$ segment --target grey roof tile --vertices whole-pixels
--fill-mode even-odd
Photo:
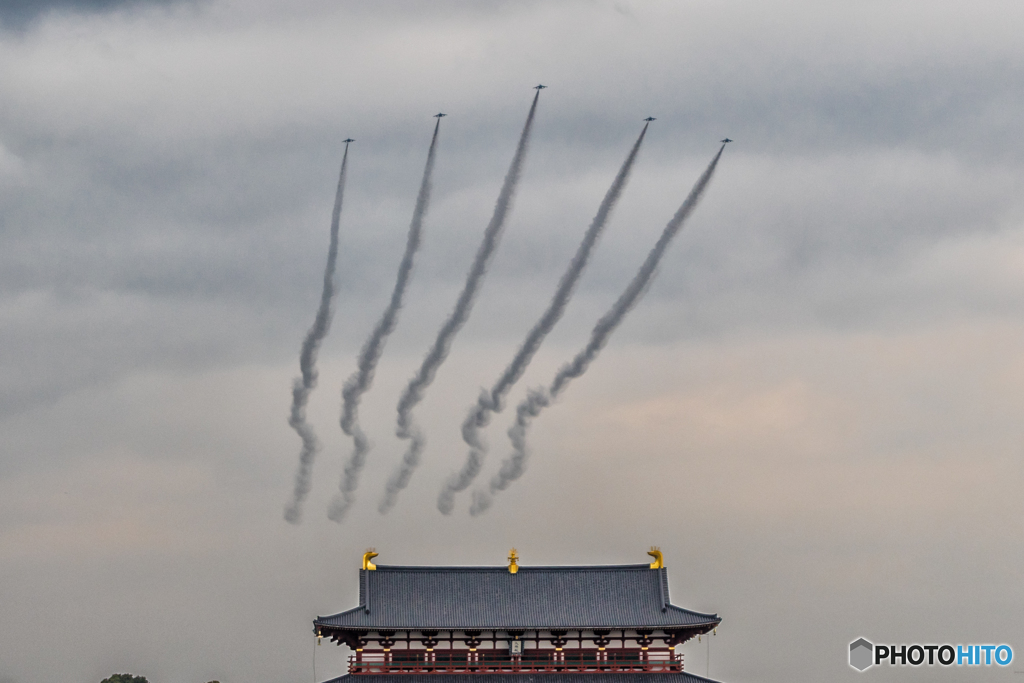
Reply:
[[[546,567],[522,567],[513,575],[504,567],[408,567],[379,565],[376,570],[360,570],[360,606],[335,615],[317,618],[314,625],[349,630],[476,630],[711,627],[721,622],[717,615],[694,612],[669,604],[667,569],[653,570],[646,565]]]

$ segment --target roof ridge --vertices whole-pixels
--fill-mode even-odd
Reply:
[[[508,565],[390,565],[376,564],[376,571],[427,571],[450,572],[481,571],[508,571]],[[650,570],[649,564],[625,564],[617,565],[519,565],[519,571],[551,571],[555,570],[564,571],[568,570],[577,571],[612,571],[635,570]]]

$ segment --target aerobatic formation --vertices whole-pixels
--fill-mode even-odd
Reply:
[[[480,470],[487,450],[478,432],[490,422],[491,415],[503,410],[505,397],[524,372],[544,339],[561,317],[580,277],[587,264],[591,252],[602,232],[625,186],[650,122],[654,118],[649,118],[606,194],[593,220],[566,271],[562,276],[548,307],[526,337],[515,356],[489,391],[483,389],[476,404],[469,412],[462,426],[462,437],[471,449],[462,468],[450,477],[440,493],[437,505],[442,514],[450,514],[453,508],[455,494],[469,486]]]
[[[607,342],[610,336],[647,289],[661,259],[672,240],[696,206],[711,179],[725,147],[725,140],[721,147],[664,230],[633,279],[607,313],[598,320],[586,346],[557,372],[549,388],[529,390],[527,396],[517,407],[515,424],[507,431],[514,451],[502,463],[499,471],[490,481],[487,490],[481,489],[474,492],[470,513],[475,517],[490,508],[494,494],[505,489],[523,474],[529,452],[526,441],[527,430],[532,420],[568,387],[570,382],[584,373]]]
[[[392,509],[422,459],[427,437],[412,416],[451,350],[453,340],[467,321],[504,230],[523,171],[541,90],[548,86],[538,85],[491,217],[452,310],[398,399],[395,434],[408,444],[387,482],[377,509],[382,515]],[[437,499],[437,508],[446,515],[453,511],[457,494],[470,486],[482,469],[487,450],[481,431],[504,406],[509,392],[522,377],[542,342],[561,318],[620,197],[624,191],[653,117],[646,117],[640,133],[615,176],[543,313],[526,335],[511,360],[488,391],[484,388],[464,419],[460,431],[469,451],[462,466],[448,477]],[[527,434],[530,423],[591,365],[620,323],[645,293],[667,248],[701,198],[729,141],[728,137],[668,224],[629,284],[609,310],[596,322],[587,345],[557,372],[549,387],[529,389],[516,409],[514,422],[508,430],[512,451],[486,485],[474,491],[469,509],[473,517],[489,509],[495,496],[524,473],[529,452]],[[372,386],[375,372],[390,334],[394,331],[413,272],[414,261],[421,244],[429,206],[441,118],[447,115],[438,113],[403,253],[389,302],[361,348],[355,370],[342,386],[340,428],[353,442],[337,492],[328,509],[328,518],[341,523],[356,500],[356,490],[372,444],[359,423],[359,404]],[[341,212],[351,137],[345,143],[331,224],[329,245],[320,303],[312,326],[303,341],[300,354],[300,375],[294,382],[289,423],[300,437],[301,445],[293,492],[284,514],[288,523],[300,523],[303,504],[311,490],[313,462],[320,446],[315,432],[306,420],[306,404],[318,378],[316,363],[318,350],[331,325]]]
[[[499,194],[492,217],[485,229],[483,238],[472,263],[463,288],[450,315],[443,325],[417,372],[410,380],[398,401],[396,436],[410,442],[398,466],[388,481],[384,495],[377,508],[383,514],[393,507],[401,490],[405,488],[418,464],[425,445],[425,437],[413,419],[412,410],[422,399],[426,390],[433,381],[437,371],[448,355],[453,339],[468,319],[487,268],[500,239],[521,174],[541,90],[546,86],[538,85],[514,155]]]

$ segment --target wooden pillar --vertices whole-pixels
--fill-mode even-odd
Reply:
[[[425,671],[433,671],[434,664],[436,660],[436,654],[433,649],[438,645],[437,631],[422,631],[420,642],[424,646],[425,650],[423,657]]]
[[[651,630],[637,630],[636,642],[641,646],[641,653],[640,657],[641,661],[641,668],[646,671],[650,671],[649,648],[653,641]]]
[[[594,642],[598,647],[597,658],[598,670],[607,670],[608,654],[606,648],[611,641],[610,634],[611,630],[594,630]]]

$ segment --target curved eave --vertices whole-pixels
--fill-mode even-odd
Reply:
[[[332,630],[374,632],[384,630],[407,631],[459,631],[474,630],[489,631],[546,630],[581,630],[585,631],[610,629],[619,630],[651,629],[665,631],[672,631],[690,629],[713,628],[722,622],[718,614],[704,614],[694,612],[670,605],[667,609],[683,614],[692,615],[691,620],[683,623],[640,624],[589,624],[585,625],[543,624],[520,625],[516,624],[489,624],[452,625],[443,627],[427,624],[395,624],[337,623],[333,621],[350,615],[357,617],[366,615],[364,608],[358,607],[338,614],[325,617],[317,617],[314,621],[314,626]]]

